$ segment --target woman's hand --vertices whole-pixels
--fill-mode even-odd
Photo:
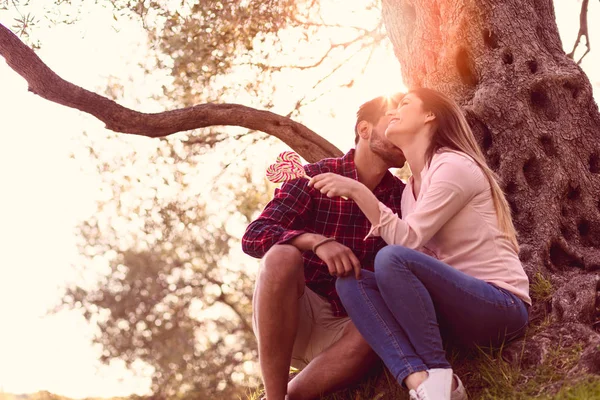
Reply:
[[[363,184],[353,179],[333,173],[322,173],[311,178],[308,185],[312,186],[330,198],[338,196],[346,198],[353,198],[361,190],[369,190]]]

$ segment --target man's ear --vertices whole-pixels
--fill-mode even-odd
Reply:
[[[363,120],[358,123],[357,127],[357,131],[359,135],[362,139],[367,140],[370,138],[372,131],[372,124],[364,120]]]

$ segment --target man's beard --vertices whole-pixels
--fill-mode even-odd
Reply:
[[[369,145],[372,152],[378,156],[392,168],[399,168],[403,167],[405,161],[405,157],[400,149],[389,142],[382,140],[380,134],[376,133],[375,138],[377,139],[369,141]]]

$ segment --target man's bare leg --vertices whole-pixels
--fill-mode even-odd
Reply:
[[[272,247],[262,260],[258,276],[253,303],[259,351],[259,359],[267,400],[283,400],[286,394],[291,358],[298,325],[298,300],[304,292],[304,285],[303,259],[299,250],[292,245],[277,245]]]
[[[295,377],[289,382],[288,389],[289,400],[307,400],[316,399],[323,395],[355,383],[378,364],[378,358],[351,321],[345,328],[343,335],[339,340],[316,357]]]

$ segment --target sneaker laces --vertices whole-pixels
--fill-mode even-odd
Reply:
[[[419,400],[419,398],[416,391],[412,389],[409,392],[410,400]]]

